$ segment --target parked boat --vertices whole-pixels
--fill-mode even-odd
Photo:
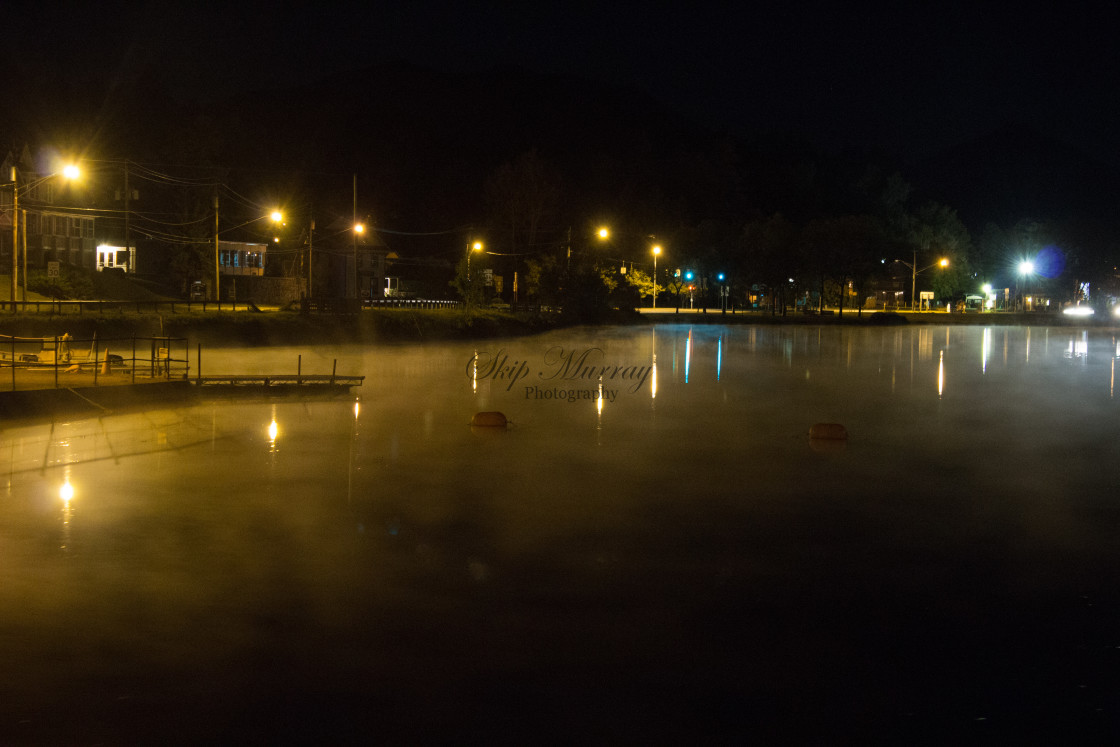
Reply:
[[[105,349],[98,350],[96,336],[88,340],[75,340],[68,332],[58,337],[30,338],[0,335],[0,365],[12,365],[32,367],[43,366],[66,366],[101,363],[107,360],[111,364],[124,363],[121,356],[108,353]]]

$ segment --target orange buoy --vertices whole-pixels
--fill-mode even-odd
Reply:
[[[105,358],[101,370],[101,374],[106,375],[110,374],[111,368],[110,370],[109,354],[107,349],[105,353]]]
[[[472,417],[471,426],[494,427],[505,428],[509,422],[503,413],[495,411],[478,412]]]
[[[849,437],[847,431],[844,425],[836,423],[816,423],[811,426],[809,430],[809,439],[835,440],[845,440]]]

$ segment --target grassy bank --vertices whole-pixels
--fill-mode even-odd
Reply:
[[[163,336],[181,338],[209,345],[250,345],[348,343],[373,343],[512,336],[530,334],[560,326],[560,319],[554,315],[525,314],[488,310],[435,310],[377,309],[346,316],[302,315],[294,312],[198,311],[170,314],[111,313],[92,315],[12,315],[0,318],[0,334],[28,337],[48,337],[68,333],[74,337],[110,339]]]

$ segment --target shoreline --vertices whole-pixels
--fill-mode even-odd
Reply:
[[[352,315],[302,315],[286,311],[192,312],[177,314],[34,315],[18,314],[0,318],[0,334],[24,337],[47,337],[68,333],[77,338],[124,339],[131,337],[169,337],[214,347],[310,344],[382,344],[512,337],[583,325],[616,326],[691,324],[834,326],[947,325],[1087,327],[1104,329],[1120,327],[1120,320],[1110,317],[1073,317],[1043,312],[990,312],[980,313],[845,311],[841,314],[827,309],[824,315],[799,313],[773,314],[763,311],[680,310],[616,312],[595,321],[566,319],[558,314],[510,312],[490,309],[450,310],[375,309]]]

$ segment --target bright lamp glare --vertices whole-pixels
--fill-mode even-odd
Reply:
[[[364,224],[358,223],[353,227],[355,232],[360,234],[364,232],[365,228]]]
[[[62,172],[65,178],[72,180],[80,178],[80,169],[75,165],[68,165],[63,168]]]
[[[1028,275],[1034,273],[1034,263],[1030,261],[1024,261],[1019,264],[1018,270],[1020,275]]]
[[[601,239],[605,239],[609,237],[609,230],[604,227],[599,229],[598,235]]]
[[[271,220],[275,222],[281,222],[283,217],[281,211],[273,211],[270,215]]]
[[[1094,313],[1094,308],[1087,306],[1072,306],[1074,307],[1069,307],[1063,310],[1063,314],[1073,316],[1092,316]]]

